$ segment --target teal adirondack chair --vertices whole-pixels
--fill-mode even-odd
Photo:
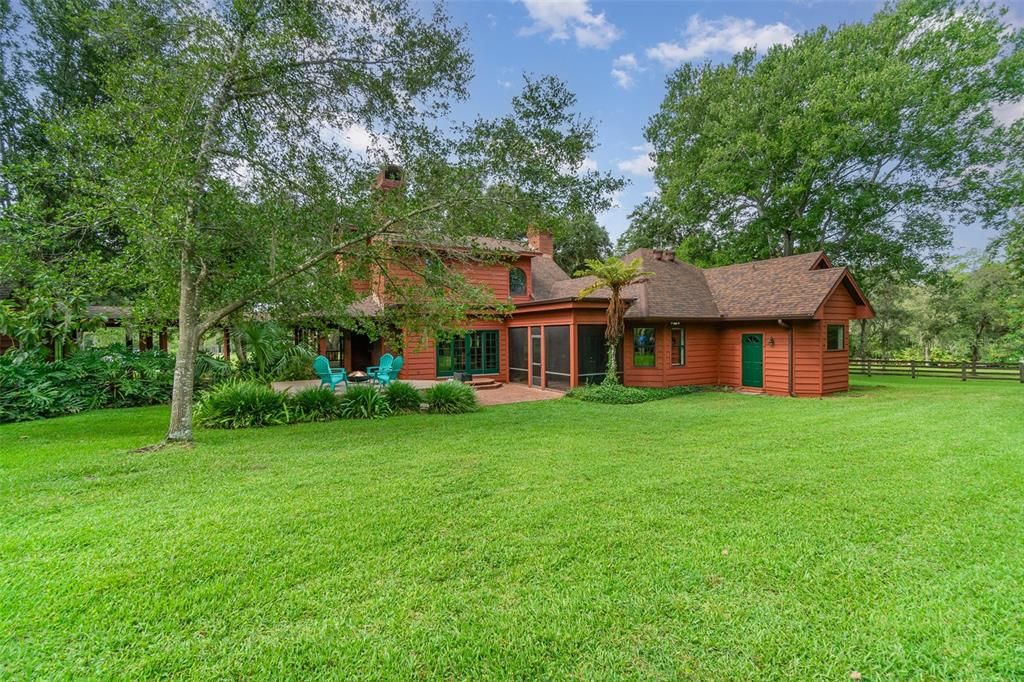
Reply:
[[[394,358],[390,353],[385,353],[380,359],[380,365],[368,367],[366,371],[368,376],[373,380],[384,385],[390,382],[390,374]]]
[[[392,362],[390,371],[386,379],[382,381],[382,385],[386,385],[397,379],[400,371],[404,363],[404,359],[403,356],[396,356]]]
[[[331,369],[329,361],[325,356],[320,355],[315,358],[313,365],[315,373],[321,379],[321,387],[327,385],[333,392],[338,384],[344,383],[347,390],[348,387],[347,376],[345,369],[341,368],[336,370]]]

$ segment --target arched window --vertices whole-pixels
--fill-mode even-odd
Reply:
[[[511,296],[525,296],[527,293],[526,274],[521,268],[515,267],[509,271],[509,290]]]

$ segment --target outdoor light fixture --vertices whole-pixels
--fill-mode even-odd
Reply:
[[[770,336],[768,340],[768,345],[772,347],[775,345],[775,341],[773,336]]]

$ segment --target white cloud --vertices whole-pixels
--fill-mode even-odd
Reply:
[[[498,78],[497,82],[502,88],[506,89],[510,89],[513,85],[511,81],[507,80],[505,80]]]
[[[641,152],[636,157],[621,161],[617,165],[619,170],[636,176],[645,177],[649,177],[653,175],[653,171],[654,161],[652,157],[653,146],[647,142],[646,144],[633,147],[633,151]]]
[[[366,155],[370,152],[382,152],[388,157],[393,157],[397,154],[393,142],[384,136],[375,134],[361,124],[353,124],[342,130],[329,126],[321,127],[321,137],[324,141],[336,143],[351,150],[359,155]]]
[[[628,53],[618,56],[613,62],[613,67],[632,70],[639,70],[639,65],[634,53]]]
[[[621,36],[621,31],[607,20],[604,13],[593,14],[588,0],[521,0],[534,24],[519,31],[521,35],[534,35],[540,33],[548,33],[550,39],[567,40],[572,36],[579,47],[607,48]]]
[[[634,82],[633,76],[630,73],[620,69],[614,68],[610,72],[611,76],[615,79],[617,85],[624,90],[628,90],[633,86]]]
[[[785,23],[759,25],[753,20],[726,16],[716,20],[704,20],[698,15],[692,15],[684,29],[682,42],[662,42],[646,51],[647,56],[669,67],[677,66],[684,62],[702,58],[712,54],[733,54],[749,47],[755,47],[760,51],[764,51],[773,44],[789,44],[796,35],[795,31]]]
[[[1018,120],[1024,117],[1024,100],[1020,101],[1003,103],[997,104],[992,106],[992,112],[997,122],[1005,126],[1011,125]]]
[[[627,90],[631,88],[635,82],[634,77],[634,73],[645,70],[639,66],[638,61],[633,53],[629,53],[618,56],[612,63],[613,68],[610,73],[620,88]]]

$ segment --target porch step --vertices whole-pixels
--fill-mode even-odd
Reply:
[[[466,383],[466,384],[478,390],[487,390],[500,388],[503,384],[493,379],[474,379]]]

